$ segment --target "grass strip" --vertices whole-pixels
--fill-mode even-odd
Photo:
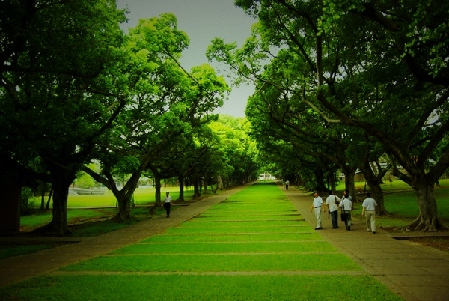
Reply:
[[[183,223],[175,228],[202,228],[206,227],[211,228],[215,228],[219,227],[222,228],[229,227],[227,228],[250,227],[284,227],[309,226],[309,224],[305,222],[292,221],[290,220],[271,221],[268,223],[265,221],[234,221],[230,222],[224,221],[218,221],[212,222],[204,220],[198,219],[194,219],[187,222]]]
[[[217,216],[205,216],[197,217],[204,219],[208,221],[267,221],[267,220],[271,221],[294,220],[302,220],[302,216],[298,215],[294,216],[288,215],[277,215],[279,216],[266,214],[264,215],[242,215],[236,216],[232,215],[228,216],[223,215]]]
[[[226,243],[201,243],[179,244],[168,243],[156,244],[135,244],[121,248],[113,252],[112,254],[155,254],[186,253],[231,253],[244,252],[248,253],[267,252],[331,252],[337,252],[336,248],[327,242],[323,241],[312,241],[308,242],[282,242],[262,243],[258,242],[252,243],[245,242],[237,243],[230,242]]]
[[[43,301],[54,300],[77,301],[93,300],[100,301],[120,301],[124,300],[143,301],[151,300],[156,301],[162,300],[167,301],[181,300],[186,301],[219,300],[223,301],[238,300],[255,300],[264,301],[268,300],[299,301],[313,300],[328,301],[340,300],[351,301],[367,300],[374,301],[400,301],[401,299],[372,277],[366,276],[309,276],[305,275],[295,276],[280,275],[276,276],[193,276],[171,275],[145,276],[127,275],[87,275],[83,276],[63,276],[53,277],[49,276],[41,277],[23,282],[17,285],[0,290],[0,295],[6,300],[26,301],[24,300]]]
[[[291,233],[287,233],[277,233],[273,234],[269,233],[249,234],[224,234],[218,235],[198,236],[193,233],[190,235],[156,235],[149,238],[143,240],[142,242],[214,242],[240,242],[244,241],[248,242],[252,242],[259,241],[257,242],[266,241],[270,242],[273,241],[298,241],[319,240],[323,240],[322,236],[315,232],[309,232],[301,233],[297,232]]]
[[[295,233],[302,233],[311,231],[311,227],[294,227],[284,228],[256,227],[252,227],[242,228],[244,227],[236,228],[230,228],[175,228],[167,229],[166,234],[186,234],[205,235],[210,234],[214,235],[221,234],[229,234],[233,233],[238,234],[264,233],[282,233],[286,232]]]
[[[234,271],[310,271],[318,270],[323,271],[358,271],[362,269],[349,258],[341,254],[330,253],[325,255],[321,254],[306,254],[302,253],[292,254],[260,254],[248,253],[244,255],[229,255],[223,254],[213,255],[209,254],[193,255],[176,255],[164,254],[147,256],[143,255],[125,256],[102,256],[88,260],[63,268],[64,271],[111,271],[134,272],[206,272],[223,271],[227,272]]]

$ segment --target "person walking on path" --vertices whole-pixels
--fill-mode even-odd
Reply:
[[[337,196],[333,194],[331,190],[329,190],[329,195],[326,199],[326,203],[328,211],[331,216],[332,224],[332,228],[334,229],[339,228],[338,225],[338,209],[337,205],[340,201],[340,198]]]
[[[290,184],[288,179],[285,183],[285,187],[287,191],[289,188],[289,184]]]
[[[313,209],[317,220],[317,227],[314,229],[317,230],[321,230],[322,228],[321,214],[322,210],[323,202],[322,198],[320,197],[318,192],[316,190],[314,193],[314,198],[313,203],[311,207],[311,213]]]
[[[352,199],[349,195],[349,191],[347,189],[345,190],[340,203],[341,210],[341,214],[344,214],[345,216],[345,220],[344,218],[346,230],[349,231],[352,224],[351,212],[352,208]]]
[[[166,217],[168,218],[170,216],[171,204],[172,199],[170,195],[169,196],[169,192],[166,192],[166,196],[164,200],[164,205],[163,205],[166,212]]]
[[[370,193],[368,192],[365,199],[362,204],[363,209],[362,210],[361,217],[365,216],[366,221],[367,229],[368,232],[372,231],[373,234],[376,234],[376,225],[375,212],[375,208],[377,205],[376,201],[372,198],[371,197]]]

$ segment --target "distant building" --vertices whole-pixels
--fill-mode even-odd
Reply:
[[[259,179],[260,181],[271,180],[275,180],[276,178],[270,174],[266,173],[261,174],[259,175]]]

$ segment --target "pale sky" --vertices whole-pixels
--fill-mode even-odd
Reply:
[[[139,19],[157,16],[163,13],[172,13],[177,17],[178,23],[178,29],[186,32],[190,39],[189,49],[183,52],[183,56],[181,60],[183,67],[189,70],[194,66],[200,65],[208,62],[205,54],[208,46],[213,38],[218,37],[223,38],[226,43],[236,42],[239,48],[250,35],[251,25],[256,22],[252,17],[246,16],[242,9],[234,6],[233,0],[117,0],[118,6],[120,8],[128,7],[129,13],[127,17],[129,20],[125,27],[135,27]],[[250,85],[245,85],[233,89],[223,106],[215,112],[230,115],[237,117],[245,117],[244,113],[248,97],[254,92],[254,86]]]

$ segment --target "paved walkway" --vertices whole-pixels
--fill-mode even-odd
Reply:
[[[407,301],[432,300],[449,300],[449,253],[401,240],[394,240],[390,234],[378,230],[376,235],[367,232],[362,220],[353,218],[354,224],[349,232],[345,231],[341,221],[339,229],[332,229],[330,220],[325,216],[323,225],[324,229],[319,232],[327,240],[358,263],[367,274],[371,275],[386,285],[394,292]],[[167,228],[172,227],[202,212],[211,206],[224,200],[245,187],[242,186],[178,209],[168,218],[161,216],[155,217],[126,228],[92,238],[73,238],[77,243],[69,244],[27,255],[19,256],[0,261],[0,287],[9,285],[22,280],[54,271],[69,264],[92,257],[108,253],[122,246],[135,243],[152,235],[164,232]],[[312,197],[310,193],[304,194],[292,187],[287,191],[283,190],[288,197],[311,226],[315,228],[315,218],[310,211]]]
[[[428,301],[432,300],[445,301],[449,300],[449,253],[438,250],[405,240],[396,240],[388,233],[378,228],[375,235],[366,231],[364,220],[359,216],[353,216],[353,224],[350,231],[346,231],[343,222],[339,221],[339,229],[332,229],[331,220],[327,213],[323,215],[323,228],[320,232],[328,241],[359,264],[365,271],[383,283],[406,301]],[[309,224],[315,227],[317,222],[313,213],[309,211],[314,197],[310,193],[305,194],[293,188],[284,192]]]

